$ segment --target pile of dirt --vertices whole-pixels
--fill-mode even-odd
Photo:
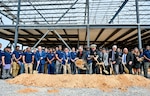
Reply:
[[[60,91],[56,89],[51,89],[53,90],[47,90],[48,93],[58,93]]]
[[[24,74],[20,75],[15,78],[6,81],[11,84],[19,84],[29,86],[49,87],[58,88],[98,88],[104,91],[109,91],[113,89],[119,89],[123,91],[127,90],[128,87],[136,86],[139,87],[148,87],[150,84],[150,80],[143,77],[142,76],[134,75],[125,74],[121,75],[112,75],[108,76],[104,75],[95,75],[97,74],[89,75],[69,75],[57,75],[39,74]]]
[[[19,90],[16,92],[21,93],[29,93],[38,92],[38,90],[30,88],[27,88]]]

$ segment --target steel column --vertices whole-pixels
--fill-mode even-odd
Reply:
[[[87,8],[87,25],[86,29],[87,33],[87,47],[91,46],[90,45],[90,35],[89,22],[89,0],[86,0]]]
[[[15,34],[14,45],[14,49],[17,45],[18,39],[18,37],[19,25],[18,27],[19,23],[20,12],[21,0],[18,0],[18,7],[17,16],[17,20],[15,30]]]
[[[143,48],[142,47],[141,32],[140,23],[139,13],[139,9],[138,0],[135,0],[136,8],[136,15],[137,23],[138,33],[138,37],[139,49]]]

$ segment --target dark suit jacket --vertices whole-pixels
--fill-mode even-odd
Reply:
[[[116,61],[116,64],[119,64],[119,54],[116,50],[115,55],[115,60],[112,61]],[[112,57],[112,51],[110,51],[109,54],[109,59],[113,58]]]
[[[80,59],[84,59],[85,60],[86,59],[86,55],[85,51],[82,51],[81,55],[79,51],[77,54],[77,57]]]
[[[98,57],[97,59],[100,63],[102,61],[102,57],[99,51],[97,50],[94,51],[90,50],[90,55],[93,55],[95,58],[98,54]],[[94,64],[95,63],[98,61],[92,60]]]
[[[133,54],[130,52],[129,51],[126,57],[126,61],[129,66],[129,62],[132,61],[133,63],[134,58]],[[132,65],[133,65],[133,64],[132,63]]]

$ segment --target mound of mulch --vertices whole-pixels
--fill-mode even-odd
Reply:
[[[142,76],[134,75],[125,74],[121,75],[112,75],[108,76],[104,75],[99,75],[95,74],[91,75],[71,75],[57,75],[39,74],[23,74],[9,80],[7,80],[8,83],[13,84],[19,84],[27,86],[34,86],[45,87],[62,88],[98,88],[104,91],[109,91],[113,89],[119,89],[123,91],[126,91],[128,87],[133,87],[131,86],[140,87],[148,87],[150,84],[150,80],[143,77]]]
[[[21,93],[29,93],[38,92],[38,90],[30,88],[26,88],[19,90],[16,92]]]

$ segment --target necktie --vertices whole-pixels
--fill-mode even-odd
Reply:
[[[124,53],[124,63],[126,63],[126,55]]]
[[[104,53],[102,53],[102,61],[104,61]]]
[[[114,60],[114,51],[112,51],[112,60]]]

